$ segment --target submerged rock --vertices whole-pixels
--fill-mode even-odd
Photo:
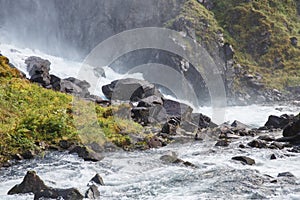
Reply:
[[[35,192],[34,200],[47,199],[56,199],[73,200],[81,200],[84,198],[82,194],[80,193],[78,189],[74,188],[64,189],[60,189],[48,188],[50,189],[43,190],[36,193]]]
[[[86,161],[91,161],[96,162],[102,160],[104,157],[99,153],[97,153],[85,146],[75,146],[75,147],[71,149],[69,153],[71,153],[69,154],[75,153],[80,157],[84,159]]]

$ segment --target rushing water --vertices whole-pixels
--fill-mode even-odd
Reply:
[[[106,185],[99,187],[102,199],[184,199],[294,199],[300,199],[299,179],[300,175],[299,161],[300,155],[281,150],[248,148],[242,149],[238,148],[239,144],[248,142],[254,138],[245,137],[231,143],[229,147],[214,147],[215,141],[197,141],[186,144],[172,144],[159,149],[152,149],[145,151],[107,153],[105,158],[98,163],[86,162],[74,155],[59,153],[47,153],[43,159],[25,160],[10,168],[0,170],[0,199],[32,199],[34,195],[7,196],[7,192],[16,184],[20,183],[28,170],[35,170],[40,177],[50,186],[61,188],[77,187],[83,194],[86,190],[88,182],[97,172],[102,176]],[[16,67],[25,72],[26,68],[24,61],[28,56],[37,55],[50,60],[52,73],[61,77],[75,76],[81,65],[78,63],[47,55],[40,52],[27,49],[16,49],[3,43],[0,47],[2,53],[7,56]],[[284,106],[269,106],[254,105],[246,106],[227,107],[225,117],[228,122],[236,119],[253,127],[263,126],[269,114],[297,113],[296,107]],[[179,158],[193,163],[199,168],[194,168],[164,163],[158,158],[170,151],[177,152]],[[244,155],[255,159],[256,164],[252,166],[244,165],[231,159],[232,156]],[[102,84],[106,84],[112,80],[123,77],[105,67],[107,79],[103,79]],[[277,174],[286,170],[295,175],[295,179],[276,178]],[[211,114],[211,108],[198,108],[197,110],[209,115]],[[270,154],[276,154],[277,160],[270,160]],[[273,179],[278,179],[278,183],[269,183]],[[273,133],[279,137],[281,133]]]

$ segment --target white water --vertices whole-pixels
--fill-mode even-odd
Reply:
[[[34,169],[47,185],[60,188],[77,187],[83,194],[89,180],[97,173],[101,174],[106,185],[99,187],[101,194],[101,199],[188,199],[247,199],[252,198],[267,199],[300,199],[299,179],[300,175],[299,161],[300,156],[283,150],[259,149],[252,148],[240,149],[236,147],[241,143],[245,144],[254,138],[245,137],[241,140],[231,143],[229,147],[223,148],[214,147],[215,141],[206,141],[187,144],[175,144],[159,149],[153,149],[142,152],[117,152],[106,155],[105,159],[97,163],[85,162],[76,156],[60,154],[48,154],[45,159],[38,159],[27,161],[23,161],[18,165],[0,171],[0,199],[32,199],[32,195],[12,196],[5,195],[9,189],[21,182],[28,169]],[[35,55],[47,59],[51,62],[51,73],[63,78],[71,76],[76,77],[82,64],[44,54],[41,52],[28,49],[17,49],[17,51],[10,51],[16,47],[1,44],[0,49],[2,54],[8,57],[13,64],[19,69],[26,73],[26,67],[24,60],[29,56]],[[238,120],[254,127],[262,126],[270,114],[279,115],[285,113],[294,113],[299,112],[296,107],[284,106],[267,106],[254,105],[250,106],[243,106],[227,107],[225,117],[226,121]],[[200,168],[195,169],[181,166],[163,164],[158,157],[171,150],[176,152],[181,159],[192,162]],[[278,173],[288,171],[297,177],[294,184],[278,177],[278,183],[272,183],[264,174],[276,177]],[[230,158],[237,155],[245,155],[255,159],[256,163],[254,166],[243,165],[238,162],[234,162]],[[105,67],[106,79],[101,80],[101,84],[106,84],[115,79],[124,77]],[[204,107],[195,110],[211,116],[212,108]],[[270,156],[273,152],[279,159],[270,160]],[[275,107],[281,107],[281,111],[276,110]],[[276,133],[278,137],[282,133]]]

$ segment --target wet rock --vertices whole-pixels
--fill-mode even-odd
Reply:
[[[284,114],[279,117],[277,116],[271,115],[268,117],[268,121],[266,122],[264,126],[268,128],[279,128],[283,129],[290,121],[292,117],[293,116],[291,116]]]
[[[167,115],[171,117],[176,117],[181,119],[181,121],[190,121],[191,119],[191,115],[193,110],[190,106],[186,105],[186,104],[171,100],[163,98],[163,106],[166,111]]]
[[[8,195],[19,194],[30,193],[34,193],[34,194],[43,190],[49,189],[41,179],[36,173],[35,171],[28,171],[23,180],[20,184],[15,185],[13,188],[8,191]]]
[[[292,173],[288,172],[283,172],[281,173],[280,173],[276,176],[279,177],[291,177],[295,178],[295,177]]]
[[[97,187],[98,186],[92,185],[91,185],[88,190],[87,190],[85,194],[85,198],[92,199],[100,199],[100,193]]]
[[[175,152],[169,152],[169,154],[164,155],[160,157],[160,161],[161,159],[164,163],[169,164],[182,164],[188,167],[196,167],[194,168],[198,167],[192,163],[188,161],[184,161],[184,160],[178,158]]]
[[[212,123],[210,118],[200,113],[192,113],[191,116],[192,119],[191,120],[192,123],[198,125],[199,128],[205,128],[209,127],[213,128],[218,126],[213,123],[213,121]]]
[[[102,87],[102,91],[105,96],[109,99],[119,100],[126,101],[130,100],[131,101],[138,101],[142,99],[153,95],[162,97],[162,96],[158,90],[156,89],[154,85],[146,81],[132,78],[127,78],[125,79],[115,80],[109,84]]]
[[[173,117],[169,120],[163,125],[161,132],[164,133],[172,135],[176,135],[176,131],[180,123],[180,118],[174,117]]]
[[[86,161],[91,161],[96,162],[102,160],[104,157],[99,153],[97,153],[85,146],[75,146],[75,147],[71,149],[69,153],[71,153],[69,154],[75,153],[80,157],[84,159]]]
[[[266,135],[262,135],[257,138],[259,140],[270,141],[274,141],[275,139],[275,137],[274,136]]]
[[[248,143],[248,146],[258,148],[267,148],[267,146],[266,142],[265,142],[261,140],[255,139],[256,140],[252,140],[252,141]]]
[[[240,148],[246,148],[244,144],[240,144],[239,147]]]
[[[297,135],[299,132],[300,134],[300,117],[298,114],[298,116],[294,118],[294,121],[287,125],[283,130],[283,136],[285,137],[289,137]]]
[[[285,146],[281,143],[274,141],[276,142],[272,142],[269,146],[268,148],[273,149],[283,149],[284,147]]]
[[[187,132],[191,132],[192,133],[198,130],[199,127],[195,124],[191,122],[185,121],[184,121],[180,123],[180,128]]]
[[[270,157],[271,160],[277,159],[277,158],[275,154],[272,154]]]
[[[63,189],[58,189],[51,188],[43,190],[42,190],[35,193],[34,200],[47,199],[56,199],[73,200],[81,200],[85,197],[79,192],[79,190],[75,188]]]
[[[249,157],[245,156],[236,156],[231,158],[233,159],[231,160],[235,160],[240,161],[244,164],[252,165],[255,164],[255,160]]]
[[[225,147],[229,146],[230,143],[226,140],[222,140],[218,141],[215,145],[216,146],[220,146]]]
[[[241,130],[242,129],[244,129],[249,128],[249,127],[241,122],[240,122],[236,120],[231,124],[231,126]]]
[[[140,100],[137,106],[138,107],[152,107],[156,105],[163,105],[163,101],[161,97],[159,96],[153,95],[148,97],[147,97]]]
[[[151,148],[155,148],[162,147],[163,145],[162,141],[156,136],[154,136],[150,138],[147,142],[148,146]]]
[[[27,64],[27,70],[29,73],[31,82],[35,82],[40,84],[44,87],[45,87],[49,86],[51,82],[50,79],[50,73],[49,75],[50,67],[51,63],[47,60],[45,60],[39,57],[31,56],[32,57],[28,57],[25,61],[25,64]]]
[[[300,153],[300,146],[295,146],[291,149],[287,151],[295,153]]]
[[[31,150],[27,150],[21,154],[22,158],[25,159],[31,159],[35,157],[36,155],[35,151]]]
[[[300,131],[299,133],[293,136],[288,137],[284,137],[276,139],[277,142],[289,142],[291,144],[296,145],[300,145]]]
[[[90,181],[91,182],[93,182],[97,184],[105,186],[103,185],[105,185],[103,180],[101,176],[97,173]]]
[[[104,69],[101,67],[95,67],[93,70],[95,76],[99,78],[104,77],[102,78],[106,78],[106,75]]]

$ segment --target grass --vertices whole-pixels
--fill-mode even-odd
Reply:
[[[81,100],[73,101],[73,96],[43,88],[36,84],[31,83],[26,79],[22,78],[18,70],[10,68],[8,59],[4,56],[0,56],[0,151],[0,163],[4,162],[16,154],[21,154],[28,150],[41,151],[40,147],[36,144],[42,142],[48,145],[57,145],[61,139],[68,140],[78,143],[87,144],[93,142],[99,143],[100,145],[109,140],[122,148],[131,143],[128,133],[136,134],[141,132],[142,127],[130,120],[123,119],[113,116],[113,113],[124,107],[120,106],[108,107],[104,108],[91,102]],[[80,103],[80,107],[74,106],[74,102]],[[94,120],[88,116],[94,116]],[[89,115],[91,111],[93,115]]]

